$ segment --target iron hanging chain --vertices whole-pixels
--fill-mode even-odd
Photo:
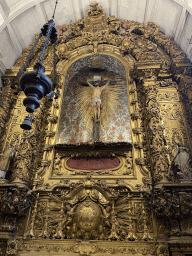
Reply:
[[[34,45],[31,50],[29,55],[26,60],[24,64],[17,74],[12,83],[12,86],[11,86],[14,90],[14,84],[15,86],[16,82],[19,78],[22,73],[23,73],[27,66],[33,53],[43,34],[42,32],[41,32],[38,37]]]
[[[53,43],[53,62],[54,68],[53,66],[54,78],[53,87],[53,92],[52,90],[49,94],[45,95],[50,98],[51,102],[52,101],[54,96],[55,96],[55,99],[59,98],[60,94],[58,82],[58,77],[56,67],[57,63],[56,54],[56,39]],[[56,93],[54,90],[54,89],[56,89]]]
[[[55,25],[54,21],[53,21],[56,9],[58,2],[58,0],[56,0],[55,6],[52,18],[48,23],[47,31],[43,29],[45,29],[44,26],[36,41],[29,54],[29,55],[26,60],[24,64],[17,74],[15,78],[14,77],[13,81],[11,85],[11,87],[13,90],[18,83],[18,87],[16,91],[15,90],[15,94],[19,94],[17,93],[21,90],[20,85],[18,82],[20,76],[25,70],[27,66],[28,65],[31,58],[36,47],[39,42],[39,41],[43,34],[46,38],[42,47],[41,50],[40,57],[39,55],[38,60],[40,61],[40,65],[42,63],[45,53],[46,49],[47,49],[50,38],[51,37],[55,37],[56,28],[53,26]],[[43,33],[47,32],[46,33],[46,34]],[[55,28],[55,32],[54,30]],[[56,82],[57,84],[57,81]]]
[[[40,55],[38,58],[38,59],[40,62],[41,64],[44,57],[46,49],[47,49],[50,38],[51,38],[51,39],[53,43],[53,39],[55,43],[54,37],[54,33],[53,29],[54,31],[54,27],[56,31],[56,28],[53,26],[55,26],[54,19],[56,9],[58,2],[58,0],[56,0],[55,5],[54,11],[52,17],[52,19],[47,23],[49,24],[47,30],[46,34],[46,38],[43,45],[41,54]]]
[[[58,2],[58,0],[56,0],[54,11],[52,17],[53,20],[54,18],[56,9]]]
[[[53,57],[54,71],[54,88],[55,88],[57,93],[59,93],[58,86],[58,77],[56,67],[57,63],[56,54],[56,41],[54,41],[53,48]]]
[[[57,63],[56,56],[56,40],[57,42],[56,37],[53,44],[53,56],[54,72],[54,88],[56,89],[56,93],[55,98],[58,98],[60,94],[58,87],[58,79],[56,67]],[[56,0],[55,5],[54,11],[53,14],[52,19],[54,19],[56,9],[58,2],[58,0]]]
[[[52,20],[50,20],[48,24],[47,32],[46,33],[46,37],[42,47],[41,52],[38,58],[39,61],[42,65],[42,62],[44,58],[45,52],[48,46],[52,31],[53,25],[54,25],[54,21]]]

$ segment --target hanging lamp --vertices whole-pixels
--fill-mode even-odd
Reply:
[[[59,93],[57,81],[56,60],[56,52],[57,30],[54,21],[54,17],[58,1],[56,0],[53,14],[52,19],[42,27],[41,32],[29,54],[26,61],[23,66],[19,71],[10,88],[15,88],[16,82],[20,77],[19,83],[15,92],[13,93],[18,94],[20,90],[24,92],[27,97],[23,101],[24,106],[26,107],[26,111],[31,114],[40,106],[40,100],[45,96],[46,96],[53,100],[53,94],[57,99],[59,97]],[[53,66],[54,74],[54,80],[53,85],[50,79],[45,73],[45,68],[42,64],[49,42],[53,45],[53,60],[54,68]],[[27,66],[36,47],[39,41],[42,36],[45,37],[38,60],[34,67],[33,71],[26,72],[22,75]],[[31,129],[31,119],[30,115],[26,116],[24,122],[20,126],[22,129],[29,130]]]

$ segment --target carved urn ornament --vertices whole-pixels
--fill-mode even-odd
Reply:
[[[11,87],[15,88],[16,81],[26,68],[35,49],[41,37],[44,36],[45,38],[44,42],[42,46],[40,54],[38,58],[38,62],[34,65],[34,70],[27,72],[21,76],[17,90],[13,93],[17,94],[20,90],[24,91],[24,92],[27,97],[23,100],[24,107],[25,105],[27,113],[32,113],[41,105],[39,100],[46,96],[53,100],[53,95],[55,95],[55,98],[58,98],[59,94],[57,83],[56,60],[56,52],[57,30],[54,21],[54,16],[56,8],[58,1],[56,1],[55,6],[54,12],[51,20],[42,27],[41,32],[34,45],[25,63],[18,73]],[[50,40],[53,45],[54,51],[54,81],[53,86],[51,81],[45,74],[45,69],[42,63],[47,48]],[[26,116],[24,122],[20,126],[22,129],[29,130],[31,129],[31,120],[30,116]],[[56,92],[53,91],[56,89]]]

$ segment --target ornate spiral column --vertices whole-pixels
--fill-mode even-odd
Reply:
[[[170,164],[169,165],[168,152],[165,140],[164,128],[163,123],[160,116],[160,107],[157,100],[157,92],[158,94],[157,85],[157,78],[160,68],[161,63],[157,63],[145,65],[139,64],[138,63],[136,69],[137,77],[139,77],[139,83],[141,84],[141,88],[143,96],[143,109],[141,110],[144,127],[146,131],[148,148],[148,157],[144,160],[149,162],[148,163],[150,167],[152,175],[153,183],[156,187],[161,186],[169,182],[167,178]]]

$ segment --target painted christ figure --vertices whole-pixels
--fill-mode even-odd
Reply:
[[[87,79],[87,83],[93,90],[92,98],[91,100],[94,111],[94,116],[96,121],[98,121],[100,119],[101,107],[102,102],[101,101],[101,95],[103,90],[106,89],[109,84],[109,80],[104,86],[99,87],[100,83],[97,81],[94,87]]]

